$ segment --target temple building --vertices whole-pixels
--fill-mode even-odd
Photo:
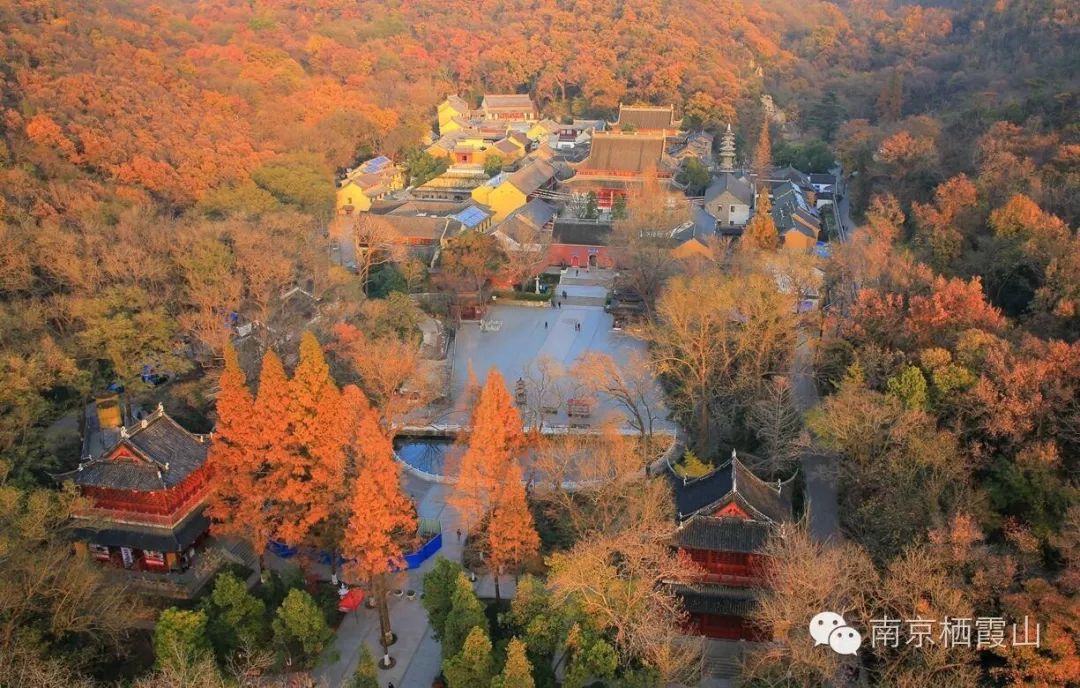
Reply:
[[[392,193],[405,187],[405,174],[404,169],[396,165],[387,156],[380,156],[366,161],[356,168],[348,170],[344,178],[340,180],[336,194],[336,206],[338,214],[348,214],[367,211],[375,201],[382,199]]]
[[[678,133],[680,124],[675,115],[674,106],[627,106],[620,103],[618,120],[611,126],[614,131],[624,132],[657,133],[663,136],[672,136]]]
[[[610,211],[617,196],[626,196],[633,191],[641,188],[647,176],[652,175],[666,182],[673,174],[674,164],[665,153],[665,136],[655,133],[620,133],[596,132],[592,135],[591,149],[588,157],[574,167],[576,175],[562,184],[565,190],[577,194],[596,193],[598,209]]]
[[[488,94],[483,97],[480,109],[483,118],[490,120],[502,120],[531,122],[538,119],[538,110],[528,94]]]
[[[733,454],[731,459],[704,477],[693,479],[671,476],[678,515],[678,525],[670,542],[705,571],[692,583],[673,584],[672,588],[682,599],[690,617],[687,632],[716,639],[761,641],[770,639],[771,633],[750,623],[749,618],[754,609],[768,559],[760,552],[770,537],[783,532],[784,527],[793,520],[791,479],[784,483],[769,483],[758,478]]]
[[[209,534],[210,521],[203,511],[211,486],[211,472],[207,460],[210,436],[190,433],[168,415],[160,404],[154,412],[128,425],[121,424],[126,415],[115,397],[89,405],[84,448],[103,447],[100,455],[85,454],[77,469],[54,478],[74,483],[90,505],[75,514],[75,551],[116,570],[126,583],[169,597],[190,598],[227,560],[259,567],[250,550],[237,543],[218,547]]]

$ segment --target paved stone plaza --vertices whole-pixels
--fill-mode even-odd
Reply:
[[[613,318],[599,305],[571,305],[575,298],[568,292],[594,289],[598,287],[568,286],[567,290],[570,302],[560,308],[497,305],[489,309],[485,320],[500,322],[498,331],[484,331],[477,322],[464,323],[456,334],[451,389],[454,400],[461,398],[468,380],[470,365],[481,385],[492,367],[500,371],[512,393],[519,378],[527,380],[538,377],[538,363],[545,359],[553,362],[560,375],[558,396],[564,398],[555,414],[545,414],[544,423],[549,426],[566,426],[571,424],[564,399],[582,393],[583,381],[574,378],[570,372],[579,359],[588,352],[607,353],[619,364],[625,365],[634,351],[646,355],[646,344],[623,332],[612,330]],[[626,415],[621,409],[609,400],[599,398],[589,419],[574,418],[574,424],[595,424],[612,414]],[[464,422],[463,412],[459,410],[447,422]],[[669,424],[663,421],[657,424],[657,431],[669,429]],[[655,401],[659,405],[660,393],[658,388]]]

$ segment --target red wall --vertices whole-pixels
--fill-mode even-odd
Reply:
[[[191,474],[180,484],[172,488],[149,492],[84,486],[81,491],[86,496],[92,498],[95,509],[142,515],[148,523],[172,523],[187,514],[193,506],[200,502],[209,491],[210,470],[208,465],[204,465]]]
[[[699,578],[704,582],[720,583],[737,587],[748,587],[761,585],[763,578],[765,559],[758,555],[745,553],[684,549],[683,551],[691,560],[706,572]]]
[[[553,243],[549,249],[549,264],[559,266],[564,265],[572,267],[586,267],[589,263],[589,255],[594,253],[597,257],[596,262],[597,267],[611,268],[616,266],[607,247],[601,246],[590,246]]]
[[[757,641],[771,641],[771,633],[756,626],[746,619],[738,616],[696,613],[691,613],[686,632],[717,639]]]

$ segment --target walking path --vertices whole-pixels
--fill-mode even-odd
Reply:
[[[397,688],[427,688],[441,670],[441,646],[432,634],[427,615],[420,599],[423,575],[433,568],[437,556],[461,562],[463,547],[456,534],[459,527],[463,529],[457,513],[447,502],[450,486],[430,483],[407,475],[403,480],[403,487],[416,499],[419,517],[435,519],[440,522],[443,534],[442,549],[417,569],[406,572],[395,586],[405,590],[414,589],[418,595],[412,600],[391,596],[389,605],[391,625],[399,640],[390,648],[390,654],[397,661],[393,668],[378,673],[381,686],[391,683]],[[375,610],[362,606],[355,611],[348,613],[338,629],[333,644],[324,655],[322,663],[311,673],[323,688],[339,688],[352,676],[358,663],[361,645],[366,644],[375,658],[382,655],[378,615]],[[494,581],[492,575],[482,575],[473,586],[483,600],[494,598]],[[515,591],[514,578],[507,576],[500,579],[500,593],[505,598],[512,597]]]
[[[806,482],[806,492],[809,502],[809,525],[811,535],[820,540],[827,540],[839,536],[838,500],[836,455],[816,451],[812,445],[800,458]],[[805,416],[806,412],[818,403],[819,396],[813,374],[813,352],[809,337],[805,332],[800,332],[800,341],[793,364],[792,385],[797,408]]]

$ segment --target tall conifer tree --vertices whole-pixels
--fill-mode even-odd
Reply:
[[[754,216],[747,225],[742,236],[742,245],[747,248],[753,248],[772,251],[777,249],[780,244],[779,234],[771,213],[771,204],[767,187],[763,185],[758,193]]]
[[[345,567],[347,572],[370,583],[379,613],[382,640],[384,651],[383,666],[390,664],[386,650],[393,638],[387,603],[387,578],[391,571],[404,567],[402,543],[417,531],[415,510],[410,500],[402,493],[398,466],[394,460],[391,440],[382,432],[376,415],[361,391],[350,384],[344,390],[342,396],[350,410],[355,430],[352,440],[353,453],[357,462],[357,473],[349,499],[351,517],[345,530],[342,546],[344,558],[351,561]]]
[[[488,374],[473,415],[467,450],[461,458],[456,486],[450,498],[451,505],[458,510],[462,520],[470,529],[476,526],[493,503],[493,499],[508,470],[525,444],[522,420],[500,373],[493,368]]]
[[[280,358],[271,350],[263,356],[259,387],[254,405],[255,450],[251,457],[251,464],[256,480],[248,496],[250,507],[248,517],[272,538],[290,542],[291,529],[282,527],[288,508],[287,496],[283,491],[297,462],[294,444],[291,437],[292,397],[288,379]]]
[[[527,503],[525,489],[522,483],[522,470],[516,460],[511,462],[495,495],[492,512],[488,524],[487,541],[490,567],[494,577],[496,602],[500,601],[500,577],[511,570],[517,570],[527,558],[536,554],[539,548],[539,538]]]
[[[265,498],[276,490],[264,464],[261,411],[252,396],[233,347],[229,344],[224,348],[225,366],[220,379],[220,390],[216,406],[218,418],[209,453],[209,462],[214,472],[214,489],[210,498],[209,511],[215,532],[237,535],[249,541],[261,558],[274,529],[265,506]]]
[[[311,332],[305,332],[301,340],[299,362],[289,385],[291,394],[290,421],[294,463],[283,484],[282,498],[288,503],[288,514],[282,526],[282,537],[291,543],[299,542],[312,533],[312,529],[328,520],[344,493],[345,445],[348,425],[344,418],[340,393],[331,376],[319,342]]]

